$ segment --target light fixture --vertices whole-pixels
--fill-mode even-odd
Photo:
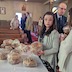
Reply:
[[[53,0],[56,1],[58,0]]]
[[[26,3],[28,0],[25,0]]]

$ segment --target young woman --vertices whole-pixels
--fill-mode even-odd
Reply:
[[[55,21],[54,14],[52,12],[48,12],[44,14],[43,19],[43,24],[40,36],[39,35],[39,40],[43,45],[42,51],[38,52],[38,55],[41,55],[41,59],[42,59],[49,62],[51,66],[55,69],[56,63],[56,59],[57,61],[56,57],[57,51],[58,53],[59,43],[59,34],[55,28]],[[55,72],[56,72],[56,71],[55,70]]]

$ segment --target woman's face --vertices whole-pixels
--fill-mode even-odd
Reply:
[[[44,20],[44,26],[45,24],[46,28],[50,28],[52,26],[53,22],[53,16],[51,15],[45,15]]]

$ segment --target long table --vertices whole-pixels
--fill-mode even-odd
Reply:
[[[8,61],[0,61],[0,72],[48,72],[48,71],[41,61],[38,56],[34,55],[33,54],[33,58],[35,58],[38,64],[38,66],[36,67],[26,67],[21,63],[16,65],[12,65],[7,62]]]

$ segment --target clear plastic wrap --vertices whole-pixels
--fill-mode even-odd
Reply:
[[[17,39],[13,40],[13,42],[11,44],[13,48],[15,48],[19,46],[20,45],[20,41]]]
[[[42,44],[41,43],[36,41],[37,42],[33,42],[31,45],[30,51],[34,53],[35,54],[37,54],[37,52],[42,50]]]
[[[21,43],[16,49],[24,53],[27,53],[30,49],[30,45],[26,45]]]
[[[8,54],[7,59],[10,64],[19,64],[21,61],[21,56],[20,52],[16,50],[13,50]]]
[[[37,65],[37,64],[36,60],[32,57],[25,57],[27,58],[23,59],[23,65],[27,67],[36,67]]]
[[[10,51],[4,49],[0,49],[0,60],[6,60],[7,59],[7,55]]]
[[[3,43],[6,47],[6,45],[11,45],[13,41],[12,39],[7,39],[3,41]]]
[[[5,45],[3,44],[2,43],[0,47],[2,48],[5,48]]]
[[[12,51],[10,50],[14,49],[10,46],[5,46],[5,49]]]

